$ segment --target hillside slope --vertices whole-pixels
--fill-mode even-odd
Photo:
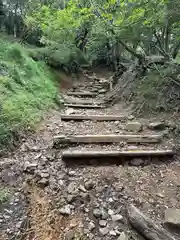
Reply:
[[[29,126],[33,126],[37,122],[39,121],[43,113],[49,106],[53,105],[54,100],[56,96],[56,88],[53,82],[53,78],[51,74],[47,68],[43,63],[36,62],[28,56],[28,53],[24,47],[17,43],[13,43],[0,39],[0,147],[8,142],[13,135],[17,133],[19,129],[24,129]]]

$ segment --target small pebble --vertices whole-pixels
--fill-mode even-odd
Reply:
[[[109,208],[108,213],[109,215],[113,215],[114,213],[114,211],[110,209]]]
[[[106,227],[107,223],[107,221],[105,220],[101,220],[100,219],[99,224],[101,227]]]
[[[116,236],[117,235],[115,231],[113,230],[112,230],[108,233],[112,236]]]
[[[95,224],[92,222],[91,221],[88,225],[88,229],[91,231],[95,229]]]
[[[99,231],[101,234],[102,235],[104,236],[108,234],[109,233],[109,229],[106,227],[104,228],[100,228]]]
[[[112,220],[113,222],[120,221],[123,219],[123,216],[119,214],[115,214],[117,215],[111,215]]]

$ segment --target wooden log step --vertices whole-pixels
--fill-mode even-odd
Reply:
[[[168,156],[172,156],[174,155],[174,151],[172,150],[140,150],[134,151],[136,150],[118,151],[109,151],[101,150],[97,151],[85,150],[78,151],[80,150],[75,150],[71,151],[63,151],[62,154],[62,159],[71,159],[90,158],[103,158],[108,157],[112,158],[112,157],[116,158],[121,157],[157,157]]]
[[[127,116],[121,115],[84,115],[74,114],[70,115],[62,114],[61,117],[62,120],[69,120],[80,121],[87,120],[104,121],[119,121],[127,119]]]
[[[65,98],[65,102],[68,104],[77,104],[92,105],[99,105],[105,103],[102,101],[94,101],[91,99],[71,99]]]
[[[67,92],[67,95],[70,96],[76,96],[89,97],[93,97],[97,96],[97,94],[89,91],[85,91],[81,92]]]
[[[79,108],[84,108],[97,109],[101,109],[106,107],[103,105],[99,105],[91,104],[87,105],[89,104],[85,105],[87,104],[72,104],[68,103],[66,104],[65,102],[64,106],[66,107]]]
[[[157,143],[161,141],[162,135],[115,135],[111,134],[113,135],[83,135],[65,136],[55,136],[54,139],[55,143],[62,143],[60,144],[66,143],[70,144],[71,143],[118,143],[123,141],[129,143]]]

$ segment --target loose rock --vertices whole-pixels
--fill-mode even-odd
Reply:
[[[108,215],[107,211],[103,208],[101,210],[101,214],[102,214],[101,218],[104,220],[108,219]]]
[[[73,182],[72,182],[68,185],[67,189],[68,193],[72,194],[75,190],[76,192],[77,187],[75,183]]]
[[[163,122],[152,122],[154,123],[150,123],[148,126],[149,129],[154,130],[165,130],[166,128],[166,124]]]
[[[118,240],[128,240],[128,237],[123,231],[118,238]]]
[[[92,222],[90,222],[88,226],[88,229],[91,231],[95,229],[95,224]]]
[[[68,115],[73,114],[74,113],[74,109],[73,108],[69,108],[64,112]]]
[[[77,197],[78,196],[72,195],[68,195],[66,199],[68,203],[71,203],[75,201]]]
[[[128,118],[128,120],[133,120],[135,117],[133,115],[129,115]]]
[[[37,169],[38,165],[39,164],[35,163],[25,162],[23,171],[26,172],[33,174],[36,169]]]
[[[165,219],[164,224],[168,225],[170,227],[176,227],[180,228],[180,209],[172,208],[170,208],[166,210],[165,213]]]
[[[71,213],[71,209],[69,205],[67,205],[63,207],[59,210],[60,214],[69,216]]]
[[[85,187],[87,190],[91,190],[94,186],[94,182],[90,180],[85,182]]]
[[[100,218],[102,215],[102,214],[101,210],[96,208],[96,209],[93,210],[93,214],[96,218]]]
[[[101,93],[106,93],[108,91],[105,89],[102,89],[98,90],[98,93],[103,94]]]
[[[83,192],[84,193],[88,192],[87,191],[83,185],[80,185],[79,188],[79,190]]]
[[[117,235],[115,231],[113,230],[112,230],[108,233],[112,236],[116,236]]]
[[[119,214],[115,214],[117,215],[113,215],[111,216],[112,220],[113,222],[114,220],[114,222],[123,220],[123,216]]]
[[[108,213],[111,217],[114,213],[114,211],[110,209],[109,208]]]
[[[49,178],[50,174],[49,176],[49,173],[40,173],[41,178]]]
[[[39,180],[38,183],[41,187],[44,187],[48,185],[49,184],[49,180],[47,178],[43,178]]]
[[[130,163],[131,163],[132,166],[139,166],[143,164],[145,162],[141,159],[139,158],[136,158],[132,159]]]
[[[104,236],[108,234],[109,232],[109,231],[108,227],[104,227],[106,228],[100,228],[99,231],[101,234],[102,235]]]
[[[128,122],[126,126],[126,128],[128,131],[135,132],[140,132],[141,131],[143,127],[141,123],[137,122]]]
[[[106,227],[107,223],[107,221],[105,220],[101,220],[100,219],[99,224],[101,227]]]
[[[68,231],[68,233],[66,233],[65,240],[73,240],[74,238],[74,236],[75,234],[73,230],[72,231]]]

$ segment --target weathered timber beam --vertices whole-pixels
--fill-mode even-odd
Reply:
[[[55,142],[62,143],[85,143],[117,143],[123,141],[127,142],[128,143],[157,143],[161,141],[162,135],[74,135],[72,136],[58,136],[54,137]]]
[[[98,150],[100,151],[82,150],[81,151],[77,150],[67,151],[69,150],[62,152],[62,158],[65,159],[70,159],[89,158],[95,158],[114,157],[154,157],[168,156],[172,156],[174,153],[174,151],[170,150],[141,150],[135,151],[131,150],[125,151],[110,151]]]
[[[86,108],[97,109],[101,109],[106,107],[103,105],[98,105],[90,104],[92,105],[88,104],[90,105],[86,104],[88,105],[84,104],[72,104],[68,103],[63,105],[66,107],[79,108]]]
[[[92,92],[67,92],[67,95],[70,96],[76,96],[89,97],[93,97],[97,96],[97,94]]]
[[[66,98],[64,99],[67,104],[77,104],[92,105],[99,105],[105,103],[102,101],[94,101],[90,99],[70,99]]]
[[[75,120],[80,121],[87,120],[104,121],[118,121],[127,119],[127,116],[121,115],[82,115],[76,114],[68,115],[62,114],[61,117],[62,120]]]

